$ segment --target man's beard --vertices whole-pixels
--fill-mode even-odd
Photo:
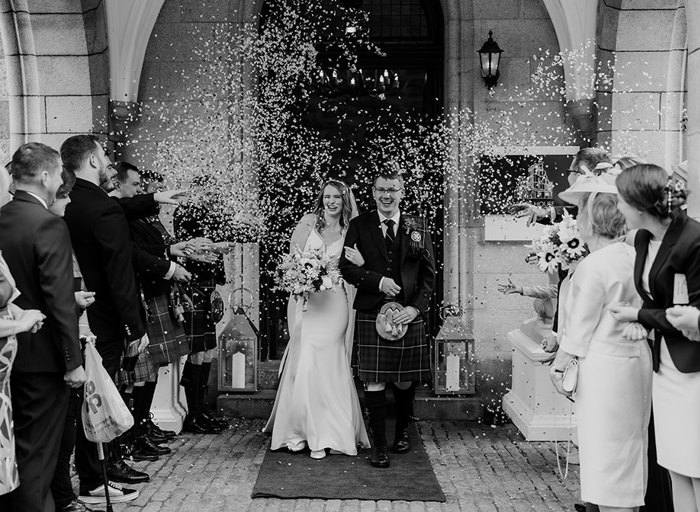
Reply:
[[[100,170],[99,175],[100,187],[107,192],[111,192],[115,189],[115,185],[113,181],[107,174],[106,170]]]

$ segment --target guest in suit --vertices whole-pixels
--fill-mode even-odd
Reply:
[[[618,207],[625,217],[630,228],[639,230],[635,238],[636,256],[634,274],[636,287],[643,300],[642,308],[620,307],[612,309],[618,321],[638,321],[654,334],[654,341],[652,353],[654,370],[652,396],[658,463],[671,473],[674,508],[680,512],[700,510],[700,435],[700,346],[674,327],[666,317],[666,309],[677,304],[700,306],[700,223],[690,218],[680,209],[686,198],[685,189],[671,180],[664,169],[650,164],[642,164],[624,170],[616,180],[620,195]]]
[[[73,248],[87,288],[95,293],[95,302],[88,310],[89,325],[96,336],[96,347],[103,360],[103,364],[109,375],[114,377],[119,367],[120,359],[128,345],[137,345],[144,349],[148,342],[142,315],[142,310],[134,275],[130,234],[127,221],[122,209],[101,187],[109,189],[114,174],[113,167],[96,137],[89,135],[76,135],[65,140],[61,148],[61,155],[65,168],[76,175],[76,183],[70,195],[71,203],[66,207],[65,220],[70,232]],[[77,427],[76,454],[76,467],[80,482],[79,499],[88,504],[106,502],[101,481],[101,469],[94,444],[86,442],[81,422]],[[130,468],[120,457],[119,440],[114,440],[109,446],[108,479],[131,483],[147,481],[150,476]],[[138,497],[138,491],[112,484],[109,491],[112,502],[130,501]]]
[[[18,351],[11,381],[17,460],[21,485],[10,495],[10,509],[19,512],[41,512],[54,510],[50,486],[57,459],[62,429],[55,426],[64,424],[68,401],[68,385],[79,388],[85,380],[78,336],[78,325],[72,286],[72,256],[68,231],[64,223],[48,210],[61,183],[61,159],[56,151],[40,143],[29,143],[20,147],[13,156],[11,166],[16,190],[14,199],[0,210],[0,249],[21,293],[15,304],[24,309],[38,309],[46,315],[45,327],[35,333],[23,333],[18,336]]]
[[[565,368],[573,359],[577,359],[579,369],[575,400],[580,459],[581,498],[590,505],[595,503],[602,512],[636,511],[644,502],[647,481],[646,450],[651,403],[651,353],[645,340],[646,332],[637,324],[620,324],[608,313],[607,308],[621,302],[640,304],[633,280],[634,249],[617,239],[626,232],[625,218],[618,212],[613,176],[591,176],[579,179],[576,184],[560,194],[562,199],[578,205],[578,224],[582,238],[591,252],[571,271],[561,287],[560,330],[560,346],[552,366],[551,377],[558,391],[563,393],[562,382]]]
[[[5,495],[19,486],[19,477],[16,463],[14,434],[12,426],[12,410],[10,384],[11,370],[17,351],[17,333],[36,331],[42,326],[45,316],[38,310],[25,311],[12,303],[19,295],[15,282],[0,252],[0,426],[0,461],[0,495]],[[11,179],[10,175],[4,168],[0,173],[0,208],[13,198],[9,193]],[[6,498],[0,498],[0,505],[3,510],[11,508]]]
[[[400,174],[381,173],[374,181],[373,194],[378,209],[351,219],[345,241],[346,251],[354,257],[353,251],[359,251],[366,263],[361,267],[352,263],[344,251],[339,263],[343,278],[358,289],[353,305],[356,310],[356,337],[358,344],[359,377],[365,383],[364,402],[369,414],[369,425],[373,451],[369,462],[374,466],[384,468],[390,465],[385,429],[386,407],[385,387],[388,382],[393,383],[396,408],[396,423],[392,452],[401,454],[410,451],[410,441],[407,429],[412,410],[416,384],[430,379],[429,349],[426,339],[423,316],[427,312],[435,281],[435,265],[431,238],[424,219],[401,213],[400,206],[403,195],[404,182]],[[389,341],[379,336],[375,328],[377,316],[383,304],[394,301],[405,307],[393,318],[395,324],[406,325],[408,329],[402,339]]]

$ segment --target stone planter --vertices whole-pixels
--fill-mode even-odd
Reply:
[[[513,346],[512,365],[512,389],[503,397],[502,404],[504,410],[528,441],[566,441],[571,435],[576,443],[576,423],[572,413],[573,403],[563,396],[557,393],[550,381],[548,360],[551,355],[543,351],[539,342],[549,329],[538,317],[525,322],[521,328],[508,333],[508,337]]]

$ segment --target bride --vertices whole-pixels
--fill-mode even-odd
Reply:
[[[300,302],[290,298],[288,306],[288,321],[290,340],[281,363],[279,387],[271,416],[263,431],[272,433],[271,450],[286,448],[292,451],[302,451],[308,446],[312,458],[320,459],[326,456],[326,448],[332,453],[357,455],[357,446],[370,447],[350,367],[353,319],[352,298],[355,289],[343,281],[333,289],[311,294],[304,311]],[[295,228],[291,241],[291,252],[323,249],[330,256],[337,260],[343,250],[345,236],[350,219],[357,215],[354,199],[348,185],[336,180],[328,180],[322,185],[314,212],[303,217]],[[358,251],[348,250],[358,266],[364,263]]]

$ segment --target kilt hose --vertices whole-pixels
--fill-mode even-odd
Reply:
[[[147,316],[146,330],[149,338],[149,346],[174,341],[177,345],[178,339],[180,345],[185,345],[185,334],[182,324],[174,318],[174,314],[169,304],[169,298],[166,294],[144,300]],[[117,384],[132,384],[137,382],[154,381],[157,376],[160,365],[155,362],[148,349],[139,354],[135,367],[133,371],[127,371],[120,369],[117,380]]]
[[[214,278],[200,280],[181,287],[192,301],[192,309],[185,308],[184,317],[184,329],[189,345],[189,353],[192,354],[209,350],[217,347],[216,328],[216,322],[213,314],[212,293],[216,291],[216,282]]]
[[[407,331],[404,337],[394,341],[382,339],[377,333],[376,326],[377,313],[369,313],[356,311],[356,329],[355,333],[358,349],[359,378],[364,382],[428,382],[431,378],[431,371],[429,359],[429,347],[426,339],[424,323],[420,316],[408,325]]]

